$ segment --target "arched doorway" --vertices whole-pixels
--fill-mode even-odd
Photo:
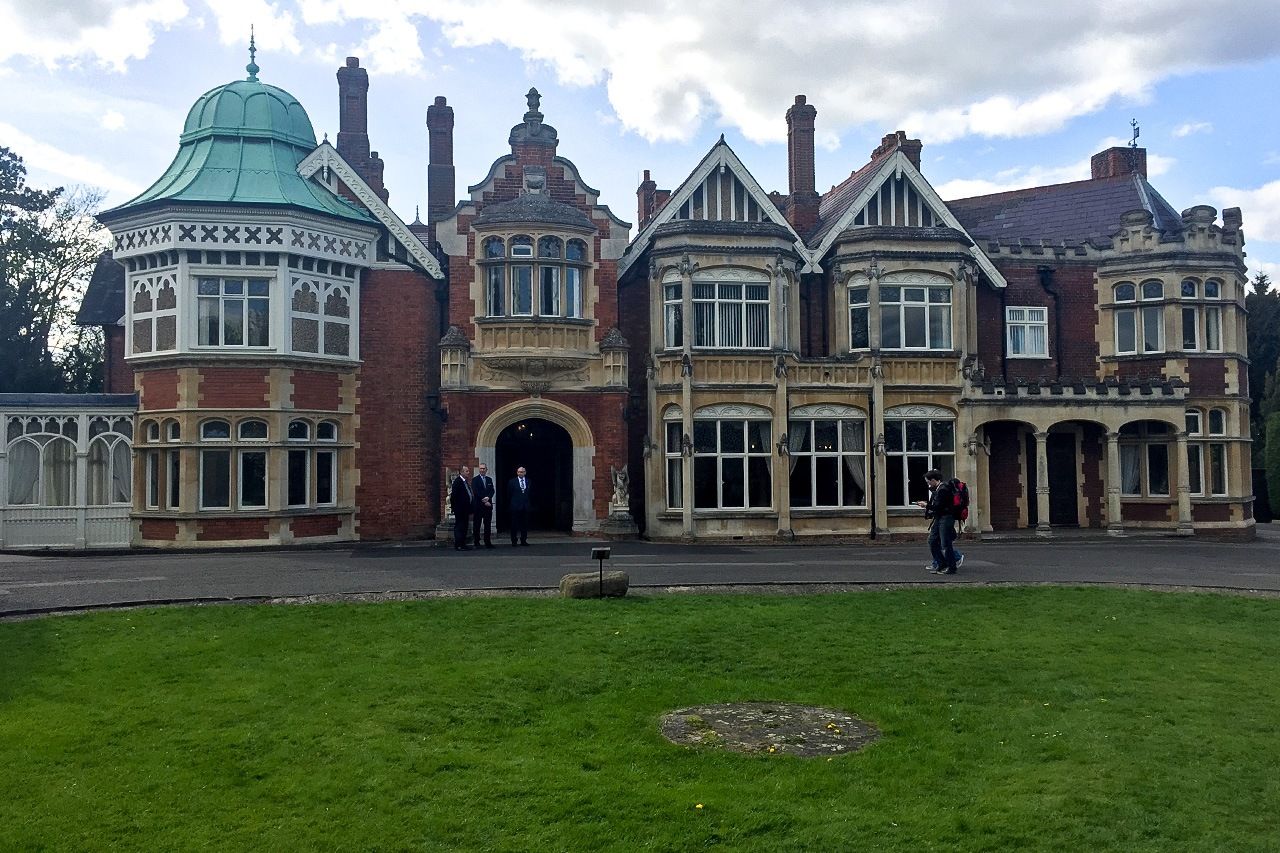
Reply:
[[[519,466],[525,467],[533,493],[533,505],[529,520],[530,529],[569,531],[573,528],[573,447],[569,434],[562,426],[543,418],[525,418],[510,425],[501,431],[495,444],[495,483],[498,501],[496,522],[500,530],[507,531],[508,484]]]

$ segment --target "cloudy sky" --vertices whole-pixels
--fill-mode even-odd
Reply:
[[[523,93],[535,85],[543,94],[542,111],[560,133],[560,148],[622,219],[635,220],[635,187],[646,167],[662,187],[675,188],[722,132],[765,188],[786,192],[785,110],[799,92],[818,108],[818,187],[822,191],[862,164],[882,134],[900,128],[924,140],[923,172],[946,199],[1087,177],[1090,154],[1128,140],[1130,118],[1138,118],[1153,183],[1177,209],[1200,203],[1243,208],[1249,266],[1280,279],[1280,9],[1274,0],[1243,0],[1227,6],[1195,0],[1046,3],[1035,0],[681,0],[235,0],[0,0],[0,142],[25,157],[33,185],[91,184],[108,192],[108,204],[122,203],[161,174],[173,156],[186,110],[201,92],[244,75],[249,24],[256,26],[260,78],[294,93],[308,110],[318,135],[337,133],[336,70],[346,56],[358,56],[370,72],[371,146],[384,157],[392,206],[408,220],[426,199],[424,111],[435,95],[445,95],[454,109],[458,191],[482,179],[525,109]]]

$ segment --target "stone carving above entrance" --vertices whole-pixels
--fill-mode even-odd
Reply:
[[[583,358],[559,357],[482,356],[475,359],[482,365],[481,380],[492,382],[517,382],[523,390],[530,392],[547,391],[555,382],[588,382],[588,360]]]

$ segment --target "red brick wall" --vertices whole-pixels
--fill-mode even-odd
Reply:
[[[993,530],[1010,530],[1019,528],[1018,497],[1026,494],[1027,483],[1022,479],[1021,452],[1023,442],[1019,440],[1017,424],[1008,422],[987,424],[985,433],[991,440],[992,450],[989,462],[989,485],[991,512],[990,522]]]
[[[1165,378],[1165,368],[1166,362],[1163,357],[1155,358],[1129,359],[1117,362],[1116,369],[1117,378],[1127,381],[1136,381]]]
[[[1187,361],[1190,390],[1193,395],[1222,395],[1226,393],[1227,360],[1222,358],[1194,358]]]
[[[201,367],[198,374],[197,408],[258,408],[266,405],[269,393],[269,370],[264,367],[239,367],[233,368]]]
[[[438,418],[427,407],[427,395],[438,387],[438,307],[435,282],[411,270],[374,270],[365,272],[361,287],[361,366],[358,379],[359,426],[356,432],[356,462],[361,474],[356,493],[358,532],[361,539],[405,539],[426,537],[433,529],[438,510],[435,483],[438,464]]]
[[[1083,481],[1081,485],[1081,493],[1085,500],[1085,513],[1087,526],[1095,528],[1103,527],[1105,494],[1102,477],[1103,473],[1105,446],[1105,435],[1100,427],[1086,426],[1082,437],[1081,446],[1083,473]]]
[[[294,370],[292,384],[293,388],[292,401],[295,408],[337,411],[341,408],[341,373]]]
[[[1128,503],[1122,501],[1121,508],[1122,521],[1147,522],[1168,522],[1174,519],[1174,509],[1170,504]]]
[[[648,430],[647,361],[652,350],[649,325],[649,284],[646,264],[640,264],[641,269],[634,268],[626,283],[619,288],[619,328],[630,345],[628,381],[629,388],[628,457],[632,511],[636,522],[643,527],[644,520],[645,470],[643,455],[644,438]],[[653,436],[653,441],[662,442],[662,436]]]
[[[140,388],[140,409],[148,410],[174,409],[178,404],[178,373],[176,369],[138,371],[138,377]]]
[[[143,519],[140,523],[140,532],[143,540],[153,540],[172,541],[176,539],[178,534],[178,526],[176,520],[166,519]]]
[[[125,330],[120,326],[104,326],[105,338],[103,388],[104,393],[134,393],[133,369],[125,362],[124,356]]]
[[[197,540],[202,541],[221,541],[266,539],[268,535],[268,520],[264,518],[229,518],[225,519],[202,519],[198,520]]]
[[[1192,516],[1193,522],[1225,522],[1231,520],[1231,505],[1218,503],[1206,504],[1192,504]]]
[[[341,527],[342,520],[340,516],[334,515],[326,516],[309,516],[293,518],[290,523],[290,529],[295,538],[301,538],[337,535]]]
[[[982,285],[977,290],[979,355],[989,377],[1004,376],[1008,381],[1040,379],[1077,379],[1097,376],[1099,350],[1095,338],[1099,317],[1095,277],[1096,268],[1091,265],[1055,263],[1042,257],[1023,261],[999,260],[996,265],[1009,283],[1003,295]],[[1048,309],[1048,359],[1010,359],[1004,364],[1004,306],[1044,307]],[[1058,294],[1060,305],[1055,307],[1055,295],[1040,284],[1039,266],[1054,266],[1049,288]],[[1056,327],[1060,316],[1062,328]]]

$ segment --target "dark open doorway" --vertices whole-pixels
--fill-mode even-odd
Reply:
[[[495,448],[495,481],[498,503],[495,521],[500,531],[507,531],[508,484],[519,466],[525,466],[533,500],[529,520],[530,529],[568,531],[572,529],[573,515],[572,472],[572,443],[566,430],[555,423],[543,419],[531,418],[506,427],[498,437]]]
[[[1079,526],[1078,498],[1080,487],[1078,475],[1076,434],[1072,432],[1058,433],[1049,433],[1046,447],[1048,468],[1049,502],[1050,523],[1054,526]]]

